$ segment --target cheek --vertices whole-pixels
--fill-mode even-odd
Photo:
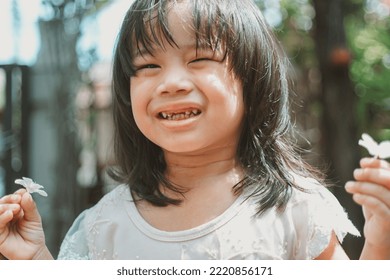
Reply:
[[[236,78],[234,74],[229,71],[228,70],[227,66],[226,66],[221,69],[218,69],[211,73],[205,74],[207,75],[202,75],[201,79],[202,79],[204,86],[207,86],[213,89],[214,91],[219,92],[229,92],[234,95],[235,94],[241,91],[242,91],[242,85],[241,81],[237,78]]]
[[[142,126],[145,121],[146,110],[146,106],[144,100],[142,100],[142,98],[135,97],[133,96],[130,97],[131,101],[131,107],[134,119],[138,127],[142,130],[143,130]]]
[[[142,132],[143,128],[143,124],[144,116],[146,113],[146,108],[147,104],[145,99],[141,93],[140,95],[139,88],[136,87],[138,86],[131,85],[130,88],[129,92],[131,104],[131,107],[134,119],[137,125]]]
[[[231,75],[224,75],[222,79],[221,76],[210,75],[206,80],[205,86],[209,88],[208,92],[211,93],[209,97],[215,104],[219,104],[223,106],[233,115],[239,115],[243,114],[244,109],[243,96],[243,92],[242,83]]]

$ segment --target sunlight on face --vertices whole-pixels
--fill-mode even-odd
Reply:
[[[163,48],[154,45],[152,54],[142,51],[136,55],[133,63],[137,73],[131,79],[130,93],[134,118],[139,128],[146,137],[159,146],[166,152],[185,153],[202,153],[206,151],[228,147],[236,148],[241,129],[244,110],[241,82],[235,78],[229,67],[228,62],[221,50],[214,51],[210,48],[196,48],[196,39],[191,26],[191,16],[186,3],[180,3],[175,5],[169,13],[169,29],[177,46],[166,41],[162,40]]]

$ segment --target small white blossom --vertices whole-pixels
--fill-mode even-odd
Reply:
[[[374,141],[372,137],[365,133],[364,133],[361,140],[359,140],[358,144],[363,147],[367,149],[370,155],[371,155],[378,158],[385,159],[390,157],[390,141],[383,141],[379,144],[375,141]]]
[[[15,183],[21,185],[26,188],[29,193],[37,193],[43,196],[48,196],[46,192],[40,189],[44,189],[42,188],[44,187],[32,181],[34,180],[31,179],[26,177],[22,177],[22,179],[17,179],[16,178]]]

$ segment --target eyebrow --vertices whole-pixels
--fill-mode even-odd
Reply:
[[[147,56],[148,55],[152,55],[153,51],[154,50],[150,50],[150,51],[145,48],[137,48],[137,49],[134,54],[134,58],[143,57]]]
[[[144,57],[149,55],[153,56],[154,50],[158,49],[162,49],[162,48],[158,46],[157,48],[153,46],[149,47],[151,48],[140,47],[142,48],[137,48],[137,49],[134,54],[134,58],[140,57]],[[197,46],[196,42],[192,43],[188,43],[184,45],[180,46],[178,46],[178,49],[185,50],[212,50],[212,48],[208,46],[202,44]]]
[[[210,46],[206,44],[198,44],[195,42],[193,43],[187,43],[183,45],[179,46],[177,46],[178,49],[185,50],[208,50],[217,51]],[[154,50],[159,49],[164,49],[158,45],[155,44],[149,48],[146,48],[142,46],[140,48],[138,47],[134,54],[135,57],[139,56],[152,55],[153,55]]]

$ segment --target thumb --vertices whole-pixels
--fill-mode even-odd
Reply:
[[[33,199],[30,193],[27,192],[22,195],[21,204],[20,204],[23,210],[24,214],[24,219],[28,221],[38,222],[40,223],[41,222],[41,218],[37,208],[36,204]]]

